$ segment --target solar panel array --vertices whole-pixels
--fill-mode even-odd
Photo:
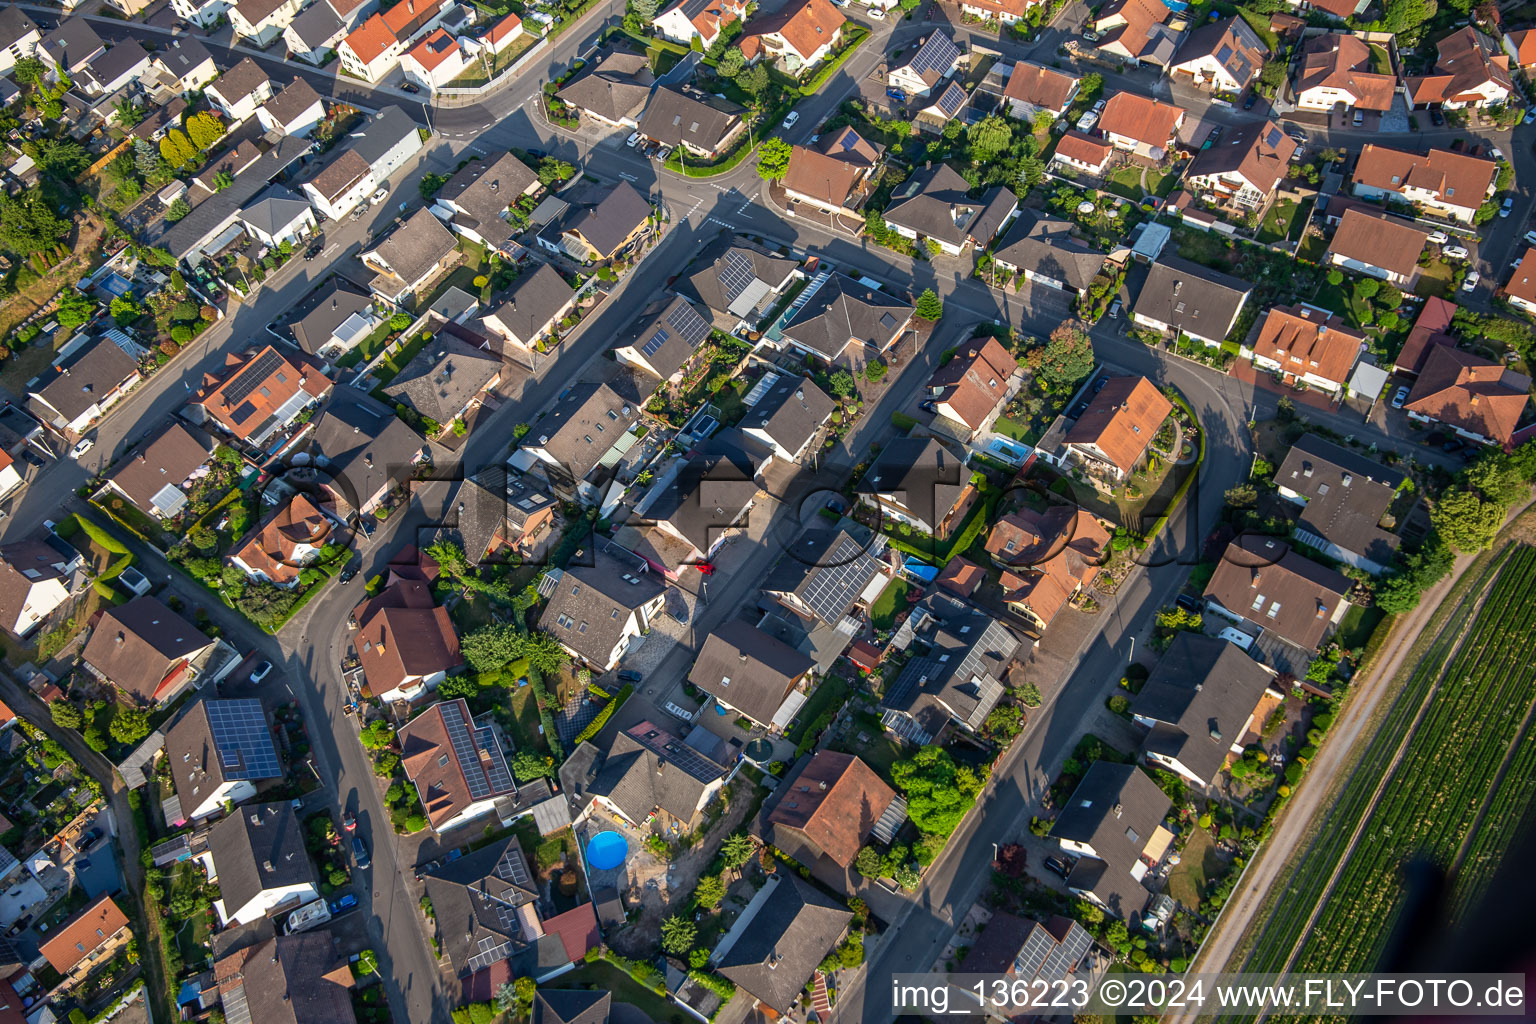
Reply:
[[[260,701],[255,699],[232,699],[205,702],[205,707],[211,736],[220,759],[220,765],[226,780],[256,780],[281,777],[282,771]]]
[[[919,50],[909,66],[919,76],[931,71],[941,74],[948,72],[960,55],[959,49],[949,37],[940,32],[934,32]]]
[[[1271,148],[1277,148],[1283,136],[1282,131],[1277,127],[1271,127],[1266,131],[1265,144]]]
[[[1058,944],[1043,926],[1035,930],[1044,936],[1051,946],[1035,971],[1035,977],[1048,982],[1052,982],[1063,979],[1081,963],[1091,948],[1092,940],[1088,933],[1074,922],[1069,928],[1068,933]]]
[[[229,406],[236,406],[247,398],[274,372],[281,366],[284,360],[275,350],[268,349],[242,371],[223,392],[226,401]]]
[[[480,970],[493,964],[505,960],[510,956],[511,944],[507,942],[498,942],[488,937],[481,940],[481,951],[467,961],[467,968],[470,973]]]
[[[530,883],[530,876],[526,862],[517,846],[510,843],[498,862],[495,871],[496,875],[505,881],[518,886],[526,888]]]
[[[829,563],[813,569],[800,597],[820,620],[827,623],[835,623],[868,581],[873,561],[857,542],[844,535],[830,554]]]
[[[727,251],[718,263],[717,275],[729,299],[734,300],[756,277],[750,260],[739,251],[733,249]]]
[[[1219,49],[1216,56],[1217,61],[1224,65],[1230,60],[1233,55],[1233,51],[1230,45],[1223,44]]]
[[[669,736],[665,743],[657,743],[659,737],[666,734],[658,733],[655,738],[647,734],[632,737],[671,766],[677,768],[698,781],[707,783],[719,778],[724,772],[724,768],[693,748]]]
[[[504,759],[500,756],[500,750],[492,729],[488,727],[476,729],[477,745],[491,754],[489,767],[487,772],[489,784],[494,794],[514,790],[513,782]]]
[[[464,718],[460,705],[456,703],[443,703],[438,706],[448,737],[453,747],[472,800],[481,800],[490,796],[492,791],[479,759],[478,753]]]
[[[675,307],[666,317],[667,324],[693,348],[697,348],[708,335],[710,327],[688,302],[678,302]]]

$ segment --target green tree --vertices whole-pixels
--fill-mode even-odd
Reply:
[[[51,249],[67,236],[70,230],[70,223],[59,216],[44,196],[42,189],[33,188],[22,192],[17,196],[0,196],[0,246],[23,256]]]
[[[191,212],[191,207],[185,198],[179,196],[171,202],[166,211],[165,217],[168,222],[175,223]]]
[[[390,329],[397,332],[403,331],[409,327],[412,321],[411,315],[402,311],[400,311],[391,315],[388,322]]]
[[[553,778],[556,774],[553,758],[540,755],[530,750],[525,749],[518,752],[513,758],[512,769],[519,783],[528,783],[540,778]]]
[[[751,97],[754,103],[758,103],[769,84],[769,76],[766,67],[761,64],[756,64],[745,69],[734,79],[737,85]]]
[[[736,832],[727,837],[723,842],[719,852],[721,863],[726,869],[738,870],[753,857],[756,847],[750,836],[743,832]]]
[[[729,46],[721,55],[717,63],[717,73],[724,78],[733,80],[746,68],[746,58],[738,46]]]
[[[1091,340],[1084,326],[1076,322],[1063,323],[1053,330],[1047,343],[1029,352],[1026,361],[1043,390],[1050,394],[1070,394],[1093,369],[1094,359]]]
[[[145,115],[144,107],[125,97],[120,99],[114,104],[113,115],[119,126],[125,129],[131,129],[142,121]]]
[[[418,184],[420,195],[424,201],[430,201],[440,192],[446,183],[447,179],[444,175],[430,172],[422,177]]]
[[[365,975],[371,974],[378,975],[378,962],[376,953],[370,948],[364,950],[360,953],[356,962],[356,968],[359,973]]]
[[[1464,554],[1489,548],[1503,521],[1506,507],[1491,501],[1484,501],[1471,491],[1447,491],[1430,507],[1430,522],[1438,536],[1453,550]]]
[[[130,297],[126,296],[119,296],[113,298],[110,304],[110,312],[115,322],[120,326],[125,326],[132,323],[141,317],[144,312],[143,307]]]
[[[96,302],[72,287],[64,290],[58,297],[56,317],[61,326],[72,328],[84,325],[94,316],[96,309]]]
[[[1524,475],[1520,466],[1504,452],[1494,449],[1485,449],[1475,460],[1466,466],[1462,473],[1463,483],[1480,492],[1488,500],[1508,508],[1522,502],[1530,496],[1531,484]]]
[[[1199,632],[1203,625],[1203,619],[1200,614],[1176,605],[1160,608],[1155,617],[1152,644],[1155,650],[1161,651],[1166,650],[1177,633],[1181,631]]]
[[[161,155],[173,169],[179,170],[197,156],[197,151],[185,132],[173,127],[160,141],[159,146]]]
[[[34,57],[21,57],[16,60],[13,67],[14,76],[17,82],[36,87],[43,83],[47,70],[42,61]]]
[[[574,168],[571,164],[553,157],[546,157],[541,159],[537,170],[540,182],[547,187],[568,179],[574,175]]]
[[[118,706],[109,727],[110,735],[119,742],[126,744],[135,744],[150,734],[150,728],[148,712],[138,707]]]
[[[72,181],[80,176],[92,162],[89,154],[81,144],[66,136],[59,138],[44,137],[32,144],[32,155],[41,173],[62,181]]]
[[[943,302],[932,288],[927,288],[918,297],[915,304],[915,312],[917,316],[932,322],[937,322],[943,315]]]
[[[854,866],[862,877],[873,880],[880,877],[881,867],[881,858],[879,852],[872,846],[865,846],[860,849],[856,857]]]
[[[980,164],[989,163],[1008,150],[1013,140],[1013,127],[1007,120],[998,114],[991,114],[970,127],[967,132],[967,139],[972,162]]]
[[[1101,73],[1091,72],[1083,77],[1080,84],[1078,96],[1080,100],[1087,102],[1095,101],[1103,91],[1104,82]]]
[[[663,920],[660,931],[661,947],[668,955],[683,956],[691,949],[697,937],[697,927],[691,919],[677,914]]]
[[[981,786],[980,780],[972,769],[958,766],[946,749],[928,745],[922,748],[910,759],[895,762],[891,769],[893,782],[905,793],[908,803],[908,816],[923,833],[941,836],[950,835],[973,804]]]
[[[83,717],[78,707],[66,699],[56,699],[50,703],[49,708],[51,717],[54,723],[64,728],[78,729],[82,723]]]
[[[199,150],[205,151],[212,147],[225,132],[223,124],[211,113],[204,111],[190,116],[186,122],[186,134],[191,144]]]
[[[659,10],[659,0],[628,0],[627,9],[638,17],[641,22],[647,25],[653,22]]]
[[[228,170],[219,170],[214,176],[213,182],[215,192],[221,192],[232,186],[234,182],[234,177]]]
[[[830,375],[828,382],[828,392],[835,398],[839,400],[845,399],[853,394],[856,386],[852,374],[845,370],[838,370]]]
[[[788,142],[780,138],[775,137],[765,140],[758,149],[757,169],[759,176],[766,180],[773,181],[780,181],[789,169],[792,148]]]
[[[1434,0],[1385,0],[1382,11],[1382,18],[1377,24],[1377,30],[1401,35],[1421,30],[1434,18],[1438,11],[1438,3]],[[1469,7],[1458,7],[1464,11],[1470,7],[1470,0],[1465,0]],[[1453,5],[1459,6],[1456,0],[1452,0]]]
[[[360,743],[367,749],[376,751],[384,749],[394,741],[395,730],[384,719],[376,719],[360,731],[359,735]]]
[[[705,909],[714,910],[720,906],[726,894],[726,887],[721,875],[707,875],[700,878],[695,890],[695,899],[699,906]]]

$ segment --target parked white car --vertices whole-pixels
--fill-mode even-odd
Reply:
[[[1536,230],[1525,232],[1524,239],[1530,245],[1536,246]]]
[[[631,148],[635,147],[640,138],[640,133],[637,131],[630,134],[626,141],[626,146]]]
[[[800,116],[799,111],[791,111],[782,123],[782,127],[787,130],[793,128],[798,121]]]
[[[370,203],[375,205],[381,202],[387,197],[388,193],[386,188],[381,187],[370,197]]]
[[[1449,241],[1449,237],[1445,232],[1439,231],[1433,231],[1427,237],[1427,241],[1432,244],[1441,245],[1446,245]]]
[[[1508,218],[1513,210],[1514,202],[1514,197],[1507,197],[1503,200],[1499,212],[1499,218]]]
[[[1464,260],[1469,258],[1469,252],[1465,247],[1458,245],[1444,245],[1441,249],[1441,255],[1454,259]]]
[[[1470,292],[1474,291],[1480,282],[1480,274],[1476,271],[1472,271],[1467,274],[1460,289],[1464,292]]]
[[[1391,400],[1391,406],[1395,409],[1402,409],[1410,390],[1406,385],[1398,388]]]
[[[94,440],[89,437],[82,437],[71,449],[71,457],[77,460],[85,454],[89,452],[94,446]]]

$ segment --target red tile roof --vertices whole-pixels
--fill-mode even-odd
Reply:
[[[1529,400],[1529,382],[1522,388],[1513,386],[1519,375],[1508,374],[1504,366],[1454,347],[1438,346],[1430,350],[1420,375],[1407,400],[1405,409],[1503,443],[1509,442]]]
[[[1402,372],[1419,373],[1430,348],[1435,345],[1455,345],[1455,339],[1448,334],[1457,308],[1453,303],[1438,297],[1429,297],[1426,302],[1402,348],[1395,359],[1394,368]]]
[[[1120,92],[1110,97],[1098,122],[1098,128],[1106,135],[1119,135],[1147,145],[1167,149],[1185,112],[1183,108],[1130,92]]]
[[[40,946],[39,952],[59,974],[67,974],[92,953],[106,944],[120,931],[128,926],[128,918],[108,895],[103,895],[57,928],[52,937]]]
[[[817,752],[799,775],[782,788],[783,795],[768,817],[770,823],[802,832],[833,861],[846,869],[852,864],[870,831],[897,795],[857,756],[826,750]]]
[[[1093,445],[1124,473],[1131,472],[1145,451],[1159,427],[1173,409],[1170,402],[1146,377],[1119,377],[1111,379],[1091,401],[1088,408],[1066,436],[1066,443]]]
[[[1268,312],[1253,347],[1254,353],[1279,364],[1283,371],[1299,377],[1309,374],[1331,381],[1345,383],[1366,342],[1364,335],[1346,328],[1342,319],[1326,310],[1299,305],[1290,307],[1275,307]]]

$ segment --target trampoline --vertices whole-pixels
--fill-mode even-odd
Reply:
[[[586,850],[586,856],[590,867],[596,870],[612,870],[622,865],[627,857],[627,842],[622,835],[613,831],[605,831],[599,833],[589,841]]]
[[[772,754],[772,744],[764,738],[758,738],[749,742],[745,748],[745,756],[750,760],[760,763],[770,758]]]

